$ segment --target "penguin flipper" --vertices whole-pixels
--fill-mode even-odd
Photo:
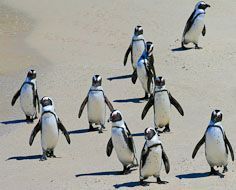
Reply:
[[[33,143],[34,139],[36,135],[41,129],[41,122],[40,119],[34,128],[31,134],[29,141],[29,142],[30,147]]]
[[[105,95],[104,96],[105,102],[109,108],[111,112],[114,110],[114,109],[111,103]]]
[[[140,164],[140,168],[141,168],[145,165],[147,157],[148,157],[149,153],[148,149],[146,147],[146,143],[145,143],[142,150],[141,155]]]
[[[200,141],[198,143],[194,149],[193,154],[192,152],[192,156],[193,160],[195,156],[200,147],[205,143],[205,133],[204,135]]]
[[[174,104],[174,106],[182,116],[184,116],[184,112],[181,106],[173,96],[169,93],[168,92],[169,96],[170,102],[173,106]]]
[[[79,111],[78,117],[80,118],[82,114],[84,108],[88,101],[88,94],[82,103]]]
[[[36,99],[38,107],[38,111],[40,114],[40,103],[38,93],[36,89]]]
[[[136,153],[134,142],[133,138],[130,131],[129,130],[126,123],[125,124],[127,132],[127,135],[126,132],[123,130],[122,132],[126,142],[129,148],[132,153]]]
[[[225,144],[228,146],[231,154],[232,161],[234,161],[234,153],[231,145],[225,133],[224,138]]]
[[[169,160],[162,146],[162,157],[165,168],[166,173],[168,174],[170,170],[170,167]]]
[[[106,152],[106,153],[109,158],[112,152],[113,148],[112,138],[110,138],[107,145]]]
[[[11,100],[11,104],[13,107],[16,101],[20,95],[21,89],[19,89],[13,97],[12,102]]]
[[[151,107],[153,104],[154,106],[154,97],[155,96],[151,95],[147,103],[144,108],[141,116],[142,121],[146,115],[148,111]]]
[[[132,74],[131,80],[133,84],[135,84],[137,80],[138,76],[137,75],[137,70],[135,69]]]
[[[202,31],[202,35],[205,36],[206,32],[206,29],[205,24]]]
[[[131,52],[132,47],[131,43],[127,50],[124,57],[124,63],[123,61],[125,67],[125,65],[126,65],[129,53]]]
[[[59,129],[62,131],[69,145],[71,142],[69,134],[66,129],[62,123],[58,117],[58,119],[57,124]]]

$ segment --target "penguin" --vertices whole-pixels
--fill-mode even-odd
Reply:
[[[133,35],[131,43],[128,48],[125,54],[124,59],[124,66],[126,65],[129,54],[131,53],[131,61],[133,69],[132,79],[131,79],[133,84],[135,84],[137,79],[137,77],[136,64],[142,54],[145,49],[145,40],[143,36],[143,30],[142,26],[139,25],[135,27],[134,31],[134,35]]]
[[[205,132],[203,137],[201,139],[197,144],[192,154],[192,158],[194,159],[200,147],[205,143],[205,156],[211,170],[209,174],[210,175],[221,175],[218,171],[213,168],[215,167],[223,167],[223,173],[227,172],[228,170],[227,166],[228,164],[228,148],[231,154],[232,161],[234,161],[234,153],[231,145],[227,137],[222,125],[222,119],[223,115],[221,111],[219,110],[214,110],[211,115],[211,119],[209,124]]]
[[[108,142],[106,150],[107,155],[109,158],[111,154],[114,146],[118,159],[121,162],[123,166],[123,170],[120,174],[126,174],[130,173],[130,168],[138,166],[138,162],[136,156],[136,151],[132,135],[127,125],[123,119],[123,117],[120,111],[118,110],[114,110],[110,115],[109,119],[112,123],[111,137]]]
[[[101,125],[100,130],[99,128],[99,133],[102,133],[103,128],[105,128],[106,107],[105,105],[106,103],[110,110],[112,112],[114,109],[111,103],[105,95],[103,89],[101,85],[102,83],[102,77],[99,75],[94,75],[92,79],[92,85],[87,95],[81,105],[78,116],[80,118],[82,114],[84,108],[87,103],[87,113],[89,125],[89,131],[94,131],[93,124],[100,125]]]
[[[149,185],[144,182],[144,180],[153,175],[156,179],[158,184],[165,184],[169,182],[165,181],[161,181],[160,174],[162,166],[162,159],[164,164],[166,173],[168,174],[170,170],[170,167],[169,160],[163,148],[162,142],[160,141],[158,137],[158,133],[155,129],[150,127],[151,128],[146,128],[144,132],[145,137],[145,141],[146,140],[141,153],[140,166],[139,165],[140,184],[143,185]]]
[[[205,12],[206,8],[211,7],[203,1],[199,1],[196,5],[194,10],[193,12],[189,18],[184,29],[183,35],[182,38],[182,42],[181,44],[183,49],[186,49],[185,44],[191,43],[195,44],[195,49],[201,49],[198,45],[198,40],[201,33],[204,37],[206,33],[206,27],[204,23]]]
[[[27,76],[24,82],[21,87],[16,93],[13,98],[11,102],[11,104],[13,107],[15,103],[19,96],[20,98],[20,102],[21,108],[24,113],[26,117],[26,121],[29,122],[33,122],[33,120],[38,118],[37,115],[37,106],[38,108],[38,114],[40,111],[39,99],[38,95],[36,81],[36,71],[34,70],[30,70],[27,74]]]
[[[184,112],[181,106],[173,96],[168,91],[165,86],[165,80],[164,78],[160,76],[155,79],[155,88],[154,93],[149,99],[146,105],[143,110],[141,118],[143,120],[151,106],[153,106],[154,110],[154,121],[155,127],[156,129],[165,127],[163,131],[159,131],[159,133],[168,132],[170,132],[169,124],[170,122],[170,110],[171,104],[174,105],[181,115],[184,116]]]
[[[49,97],[43,97],[40,102],[42,106],[42,112],[41,117],[37,124],[30,135],[29,144],[31,146],[37,133],[41,130],[41,143],[43,154],[40,160],[42,161],[47,160],[47,157],[56,157],[54,153],[54,150],[57,144],[59,136],[59,129],[62,131],[65,136],[68,143],[69,144],[71,143],[70,138],[68,133],[66,129],[57,115],[55,111],[54,106],[53,100]]]
[[[149,96],[147,95],[152,94],[153,90],[153,83],[156,76],[155,71],[154,64],[153,47],[154,49],[153,43],[148,41],[147,43],[146,41],[146,46],[144,51],[142,55],[137,63],[136,67],[137,69],[137,74],[140,81],[145,92],[145,97],[140,99],[148,99]]]

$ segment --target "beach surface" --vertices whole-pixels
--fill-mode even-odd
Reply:
[[[235,189],[236,166],[229,157],[229,170],[223,179],[217,176],[207,176],[210,168],[205,158],[204,145],[199,151],[195,159],[191,158],[192,151],[203,135],[210,119],[211,112],[215,109],[220,109],[223,113],[223,126],[234,150],[236,150],[236,129],[235,125],[236,117],[236,74],[236,40],[235,36],[236,28],[236,2],[232,0],[206,1],[212,6],[207,11],[205,20],[206,28],[206,37],[200,37],[199,46],[204,48],[200,50],[191,49],[186,51],[181,51],[180,46],[183,29],[187,20],[194,8],[196,1],[181,0],[177,2],[170,0],[162,1],[158,0],[144,1],[139,0],[125,1],[115,1],[103,0],[99,1],[65,0],[38,1],[32,0],[3,0],[0,4],[0,111],[0,179],[1,189],[30,189],[105,189],[171,189],[180,190]],[[129,128],[133,135],[139,159],[144,142],[143,132],[145,128],[153,126],[153,112],[151,108],[145,119],[141,121],[141,114],[146,102],[137,100],[144,95],[140,82],[134,86],[128,76],[133,72],[130,62],[124,68],[123,63],[124,54],[130,43],[135,25],[143,25],[145,40],[154,42],[154,53],[156,73],[166,79],[166,87],[182,106],[185,113],[184,117],[180,116],[173,106],[171,113],[172,119],[170,124],[171,132],[160,136],[170,161],[170,173],[166,174],[163,167],[161,178],[169,182],[166,186],[153,183],[148,187],[139,186],[139,173],[138,169],[127,175],[116,175],[122,168],[114,151],[109,159],[106,155],[106,146],[111,134],[111,124],[106,122],[106,130],[102,135],[95,132],[88,132],[87,114],[85,109],[81,119],[77,119],[79,108],[86,95],[91,83],[91,79],[94,74],[100,74],[103,78],[103,86],[105,93],[115,108],[122,112]],[[19,100],[13,108],[10,103],[13,96],[20,87],[29,69],[36,69],[39,97],[49,96],[54,99],[57,114],[70,134],[72,145],[68,145],[62,133],[55,151],[56,158],[42,162],[38,161],[42,154],[39,132],[32,146],[28,144],[29,137],[37,121],[32,124],[28,124],[24,121],[25,117],[20,108]],[[154,178],[150,177],[148,181],[155,182]]]

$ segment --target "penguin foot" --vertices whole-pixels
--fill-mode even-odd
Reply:
[[[215,170],[212,166],[211,168],[211,172],[210,170],[209,176],[213,175],[218,176],[220,176],[222,178],[225,176],[222,174],[217,170]]]
[[[170,130],[169,125],[166,125],[164,130],[162,131],[163,133],[170,132]]]
[[[148,93],[145,93],[145,96],[139,99],[142,100],[148,100],[149,98]]]
[[[170,182],[164,181],[163,181],[159,178],[161,177],[157,177],[157,183],[160,184],[166,184]]]
[[[98,129],[94,128],[90,123],[89,127],[89,131],[96,131]]]
[[[98,133],[103,133],[103,131],[102,126],[98,131]]]
[[[185,50],[187,49],[184,45],[183,41],[181,44],[182,49]]]
[[[100,126],[102,127],[100,128],[105,129],[105,126],[103,125]]]
[[[47,158],[46,155],[42,155],[42,158],[41,156],[40,161],[44,161],[48,159]]]
[[[140,179],[140,185],[143,186],[149,186],[149,183],[146,182],[142,179]]]
[[[202,49],[202,47],[199,47],[198,44],[195,44],[195,49]]]
[[[128,167],[124,166],[124,168],[122,172],[121,173],[122,175],[126,175],[130,173],[131,173],[130,167]]]
[[[228,170],[227,166],[224,166],[223,170],[223,174],[224,173],[228,172]]]

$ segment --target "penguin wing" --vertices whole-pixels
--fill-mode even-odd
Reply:
[[[194,149],[193,154],[192,152],[192,156],[193,160],[195,156],[200,147],[205,143],[205,133],[204,135],[200,141],[199,141]]]
[[[80,118],[82,114],[84,108],[88,101],[88,94],[82,103],[79,111],[78,117]]]
[[[162,157],[164,164],[167,175],[168,174],[170,170],[170,167],[169,160],[162,146]]]
[[[137,75],[137,70],[135,69],[132,74],[131,80],[133,84],[135,84],[137,80],[138,76]]]
[[[129,53],[131,52],[132,47],[131,43],[127,50],[124,57],[124,67],[126,65]]]
[[[40,103],[38,93],[36,89],[36,98],[38,109],[39,114],[40,112]]]
[[[71,142],[69,134],[66,129],[58,117],[57,123],[58,127],[58,129],[60,129],[62,131],[69,145]]]
[[[144,108],[142,113],[141,118],[143,120],[151,106],[154,104],[154,97],[155,96],[151,95],[148,102],[147,103]]]
[[[232,161],[234,161],[234,153],[231,145],[225,133],[224,137],[224,141],[225,143],[229,148],[231,155]]]
[[[109,108],[111,112],[114,110],[114,109],[111,103],[105,95],[104,96],[105,102]]]
[[[11,100],[11,104],[13,107],[15,103],[19,96],[20,96],[21,88],[20,88],[13,97],[12,102]]]
[[[127,131],[127,135],[126,133],[123,129],[122,131],[123,135],[127,144],[129,148],[132,153],[135,153],[136,149],[135,151],[135,147],[134,143],[133,138],[125,122],[126,129]]]
[[[40,119],[34,128],[31,134],[29,141],[29,142],[30,147],[33,143],[34,139],[36,135],[41,129],[41,122]]]
[[[142,150],[141,155],[140,164],[140,168],[141,168],[145,165],[147,157],[148,157],[149,153],[148,149],[146,147],[146,143],[145,143]]]
[[[206,29],[205,24],[202,31],[202,35],[205,36],[206,32]]]
[[[191,27],[193,23],[194,19],[195,9],[187,21],[186,25],[184,29],[183,36],[184,37],[187,32],[188,32]]]
[[[107,145],[106,152],[106,153],[109,158],[112,152],[113,148],[112,138],[110,138]]]
[[[174,104],[174,106],[182,116],[184,116],[184,112],[181,106],[177,101],[170,93],[171,92],[168,93],[169,95],[170,102],[173,106]]]

